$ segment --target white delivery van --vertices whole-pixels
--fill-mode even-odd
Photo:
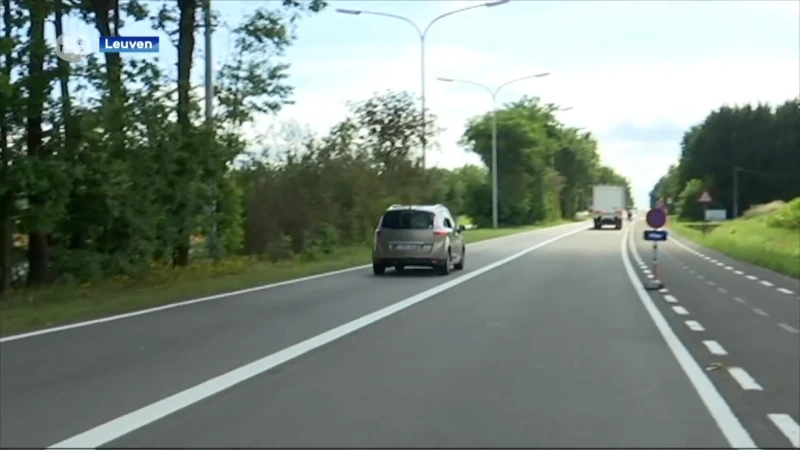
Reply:
[[[616,229],[621,229],[626,206],[625,186],[599,185],[593,186],[592,215],[595,229],[599,229],[604,225],[614,225]]]

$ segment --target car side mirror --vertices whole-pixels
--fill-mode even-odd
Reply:
[[[458,232],[460,233],[465,231],[466,229],[464,225],[459,225],[458,228]]]

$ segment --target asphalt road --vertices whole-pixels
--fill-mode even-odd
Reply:
[[[719,288],[727,271],[671,243],[666,245],[660,276],[690,316],[677,316],[662,292],[645,293],[639,284],[646,277],[623,239],[627,230],[590,230],[586,223],[537,231],[469,246],[466,270],[443,278],[421,270],[375,278],[367,268],[132,317],[0,343],[0,447],[220,447],[651,447],[674,448],[788,447],[797,418],[800,337],[779,323],[798,329],[798,297],[778,291],[779,277],[758,294],[747,291],[756,284],[727,282],[726,290],[750,303],[715,298],[723,294],[679,265],[692,263],[719,274]],[[761,383],[762,391],[739,389],[728,368],[740,367]],[[710,359],[702,340],[716,339],[730,354]],[[688,317],[703,323],[706,332],[691,332],[683,322]],[[723,362],[720,370],[704,371],[709,362]],[[753,313],[751,307],[761,307],[768,317]]]

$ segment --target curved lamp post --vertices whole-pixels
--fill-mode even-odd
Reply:
[[[506,82],[493,89],[491,87],[478,83],[470,81],[450,78],[438,78],[439,81],[448,82],[454,82],[473,85],[481,88],[487,91],[492,97],[492,196],[492,220],[493,228],[498,228],[498,193],[497,170],[497,132],[496,109],[496,100],[499,92],[504,87],[517,82],[533,78],[540,78],[550,75],[546,72],[515,79]]]
[[[405,17],[393,14],[363,10],[343,9],[336,9],[337,13],[353,15],[370,15],[381,16],[401,20],[413,26],[419,36],[421,49],[421,99],[422,119],[421,130],[422,158],[423,170],[426,166],[426,149],[427,145],[426,132],[426,105],[425,72],[425,46],[427,33],[433,24],[446,17],[462,12],[482,7],[492,7],[502,5],[507,3],[511,0],[498,0],[462,8],[445,13],[438,16],[431,20],[424,29],[421,28],[411,20]]]

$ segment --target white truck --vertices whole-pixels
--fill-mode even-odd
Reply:
[[[592,210],[592,215],[595,229],[599,229],[604,225],[614,225],[617,230],[622,228],[623,217],[626,210],[626,198],[624,186],[602,185],[593,185]]]

